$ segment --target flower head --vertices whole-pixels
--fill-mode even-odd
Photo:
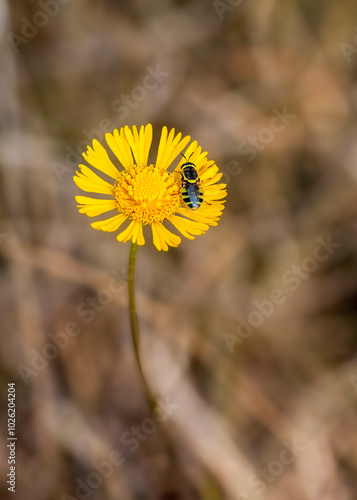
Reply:
[[[79,165],[80,170],[74,177],[75,184],[84,191],[106,195],[105,199],[92,198],[85,196],[77,196],[79,211],[91,217],[98,216],[111,211],[116,211],[110,218],[92,223],[93,228],[105,231],[117,231],[128,219],[129,225],[116,237],[120,241],[131,241],[140,245],[144,244],[143,226],[150,225],[152,230],[154,244],[158,250],[168,250],[169,246],[177,247],[182,239],[166,228],[163,222],[169,221],[179,233],[190,239],[205,232],[209,226],[216,225],[224,207],[222,200],[226,195],[226,184],[217,184],[222,175],[213,161],[207,161],[207,152],[202,152],[196,141],[192,142],[184,154],[194,166],[197,172],[197,179],[193,184],[202,192],[203,201],[197,210],[192,210],[185,204],[183,196],[184,184],[181,166],[188,160],[181,158],[174,172],[168,172],[168,168],[186,147],[190,140],[189,136],[182,137],[182,133],[176,134],[173,128],[169,134],[167,128],[163,127],[155,164],[149,164],[148,160],[152,139],[152,125],[149,124],[139,130],[134,126],[132,130],[127,126],[106,135],[107,144],[119,162],[124,168],[120,170],[113,163],[104,147],[96,139],[83,155],[86,161],[101,173],[110,178],[111,182],[106,181],[86,165]]]

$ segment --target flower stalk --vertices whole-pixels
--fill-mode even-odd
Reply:
[[[153,413],[157,409],[157,404],[146,378],[143,368],[141,358],[140,338],[136,307],[135,296],[134,281],[135,267],[137,248],[137,243],[132,243],[130,248],[129,265],[129,280],[128,284],[129,288],[129,300],[130,314],[131,330],[133,342],[136,361],[149,405]]]

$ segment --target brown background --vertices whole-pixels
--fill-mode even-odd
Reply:
[[[124,461],[85,494],[93,500],[140,499],[252,499],[347,500],[356,498],[357,438],[356,430],[357,372],[356,309],[357,287],[356,234],[357,190],[356,184],[357,14],[354,2],[250,0],[220,2],[158,0],[133,2],[76,0],[52,4],[51,18],[36,1],[2,1],[0,9],[1,64],[0,151],[1,392],[3,436],[0,453],[1,480],[7,474],[7,382],[16,382],[16,494],[8,493],[5,482],[0,496],[28,500],[79,498],[76,485],[95,481],[93,462],[108,461],[113,449],[122,453]],[[150,434],[138,439],[138,447],[123,444],[123,435],[137,425],[153,430],[134,360],[128,321],[126,275],[129,245],[116,242],[115,234],[92,230],[89,217],[79,214],[73,197],[79,192],[72,180],[77,160],[72,153],[89,141],[83,131],[153,122],[156,147],[163,124],[196,138],[224,173],[228,188],[227,206],[219,225],[194,241],[184,240],[179,248],[160,254],[149,241],[138,253],[136,282],[145,367],[154,391],[171,406],[169,417]],[[277,288],[285,299],[282,304],[266,305],[268,313],[243,341],[236,332],[257,308]],[[317,237],[340,244],[324,261],[311,260],[318,246]],[[274,115],[285,108],[291,117],[280,132],[269,131]],[[152,89],[145,88],[146,76],[157,67],[166,74]],[[316,269],[293,283],[285,283],[302,263]],[[297,458],[281,450],[295,440],[301,450]],[[250,155],[243,143],[256,135],[260,139]],[[66,345],[55,352],[52,334],[62,338]],[[114,268],[117,293],[108,293]],[[21,365],[34,369],[27,378],[18,371]],[[121,108],[127,94],[133,107]],[[233,344],[231,353],[225,341],[229,333]],[[28,22],[44,25],[32,32]],[[43,349],[52,360],[37,358]],[[266,474],[259,484],[253,474]],[[29,37],[15,40],[11,33]],[[281,463],[287,455],[292,464]]]

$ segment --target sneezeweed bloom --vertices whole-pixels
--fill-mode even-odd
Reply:
[[[99,198],[77,196],[79,211],[91,217],[101,216],[107,214],[106,218],[92,223],[92,227],[99,230],[115,232],[124,224],[130,222],[117,236],[118,241],[131,241],[128,276],[131,329],[137,364],[150,406],[153,412],[156,408],[156,401],[153,396],[142,367],[139,340],[139,332],[134,293],[134,280],[135,262],[137,247],[145,244],[143,226],[151,226],[154,246],[159,250],[167,250],[180,244],[181,238],[171,230],[174,229],[186,238],[191,239],[202,234],[211,226],[216,226],[224,207],[222,200],[226,197],[226,185],[218,182],[222,176],[214,162],[207,159],[207,155],[195,141],[190,144],[190,136],[182,137],[181,133],[175,134],[174,128],[168,133],[166,126],[162,129],[157,156],[153,165],[148,161],[152,139],[152,124],[144,126],[131,129],[127,126],[106,135],[106,141],[111,151],[118,161],[115,165],[103,146],[96,139],[83,155],[86,161],[102,175],[100,175],[86,165],[79,165],[80,170],[74,178],[75,184],[84,191],[106,196]],[[179,162],[173,171],[167,170],[179,156]],[[191,166],[189,170],[180,168],[188,160]],[[108,212],[114,212],[108,219]],[[180,156],[185,148],[184,157]]]
[[[167,127],[163,127],[155,164],[149,164],[148,159],[153,136],[152,125],[149,124],[139,130],[134,126],[132,130],[127,126],[106,135],[107,144],[120,163],[116,166],[110,158],[105,148],[96,139],[83,156],[89,164],[106,177],[100,176],[84,164],[79,166],[80,170],[74,178],[75,184],[85,192],[108,195],[104,200],[85,196],[77,196],[79,211],[93,217],[114,211],[111,216],[91,224],[95,229],[106,231],[116,231],[129,221],[128,226],[118,234],[117,239],[124,242],[129,240],[142,246],[145,242],[142,226],[151,226],[154,246],[159,250],[168,250],[169,246],[176,247],[182,242],[180,237],[172,232],[174,228],[186,238],[191,239],[204,233],[211,226],[216,225],[224,207],[222,200],[226,195],[226,185],[218,182],[222,176],[219,172],[215,162],[207,159],[207,155],[195,141],[190,144],[183,155],[196,166],[200,186],[203,192],[203,202],[197,210],[189,209],[182,199],[181,167],[187,160],[180,155],[191,140],[189,136],[182,137],[181,133],[175,134],[174,128],[168,133]],[[180,159],[174,171],[170,172],[168,168],[178,157]]]

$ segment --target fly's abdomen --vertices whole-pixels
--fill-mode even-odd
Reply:
[[[187,182],[183,182],[182,185],[183,187],[182,192],[182,196],[183,200],[187,207],[193,210],[198,209],[201,205],[203,201],[203,194],[202,190],[199,185],[199,182],[195,183],[196,184],[191,184]]]

